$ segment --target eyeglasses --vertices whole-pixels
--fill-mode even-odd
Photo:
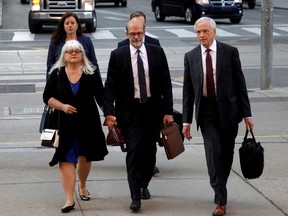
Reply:
[[[82,52],[81,50],[68,50],[64,53],[70,54],[74,54],[72,53],[78,54]]]
[[[139,37],[143,35],[145,33],[143,32],[129,32],[128,35],[134,37],[137,35]]]

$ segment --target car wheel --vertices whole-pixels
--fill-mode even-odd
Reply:
[[[96,14],[97,13],[93,14],[93,22],[91,23],[86,23],[85,25],[87,32],[95,32],[97,27],[97,18]]]
[[[119,3],[119,1],[115,1],[114,4],[115,6],[119,6],[120,1]]]
[[[20,0],[21,4],[28,4],[29,2],[29,0]]]
[[[126,7],[127,5],[127,1],[122,1],[121,4],[122,7]]]
[[[159,6],[160,5],[156,5],[155,9],[154,14],[156,20],[161,22],[165,20],[165,15],[163,15],[161,10]]]
[[[42,31],[42,24],[33,24],[32,21],[30,13],[32,12],[29,12],[28,23],[29,29],[31,33],[38,33]]]
[[[249,9],[254,9],[256,5],[256,2],[248,2],[248,5]]]
[[[240,18],[230,18],[230,22],[233,24],[239,24],[241,20],[242,17],[238,17]]]
[[[195,20],[193,16],[192,9],[188,7],[188,8],[185,9],[185,19],[186,23],[191,24],[195,22]]]

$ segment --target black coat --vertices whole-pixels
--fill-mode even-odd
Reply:
[[[72,148],[73,139],[77,138],[79,141],[80,148],[88,161],[96,161],[103,160],[108,153],[106,145],[105,138],[97,105],[102,106],[103,104],[103,83],[100,74],[96,72],[92,75],[83,74],[80,79],[80,83],[77,95],[74,97],[66,72],[63,66],[58,73],[58,69],[54,70],[49,77],[44,90],[43,97],[44,104],[48,104],[48,100],[53,97],[65,104],[69,104],[77,108],[77,114],[70,115],[60,111],[59,133],[60,135],[59,146],[56,150],[52,160],[49,164],[51,166],[55,165],[59,162],[65,161],[67,153]]]

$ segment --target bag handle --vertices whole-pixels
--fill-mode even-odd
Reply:
[[[252,136],[252,137],[255,141],[256,143],[256,141],[253,131],[251,130],[246,129],[246,131],[245,135],[244,140],[247,140],[248,134],[250,132]]]

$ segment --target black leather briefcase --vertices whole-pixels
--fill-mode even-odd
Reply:
[[[256,140],[252,131],[250,131],[252,138],[248,138],[248,130],[246,130],[246,132],[242,145],[239,150],[240,164],[242,173],[244,177],[244,178],[251,179],[259,178],[262,174],[264,167],[264,148],[262,147],[260,142],[256,142]]]

